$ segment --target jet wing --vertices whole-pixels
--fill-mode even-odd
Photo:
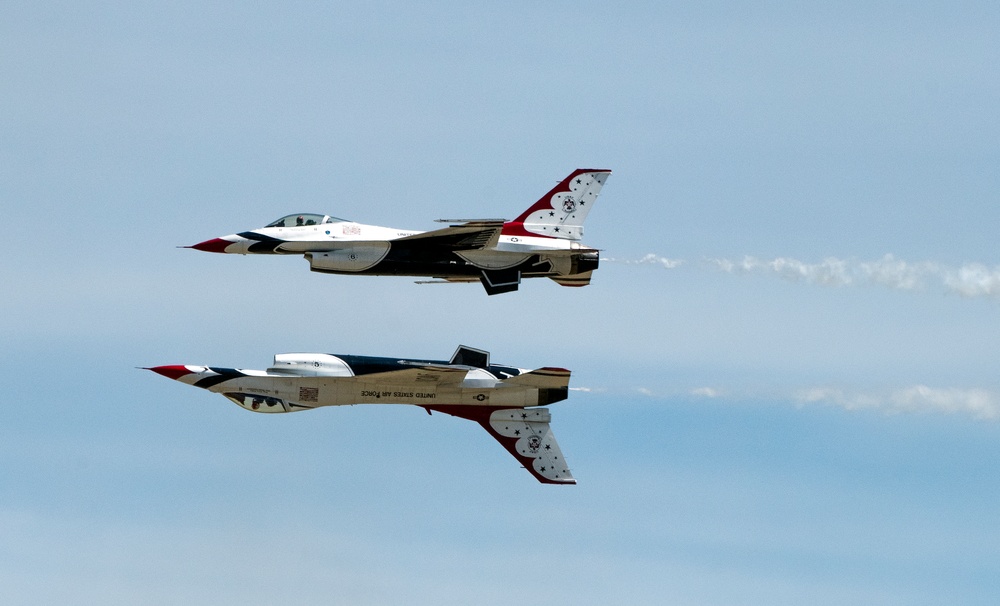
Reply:
[[[445,249],[449,251],[464,250],[474,250],[495,247],[499,239],[504,224],[502,220],[487,219],[470,221],[440,229],[404,237],[392,241],[393,248],[399,248],[401,244],[412,247]]]
[[[461,405],[457,406],[427,406],[428,411],[432,410],[475,421],[482,426],[535,477],[542,483],[557,484],[577,484],[572,475],[550,428],[551,415],[547,408],[531,408],[501,409],[486,407]]]
[[[356,379],[361,382],[392,384],[398,383],[403,384],[424,384],[433,383],[439,385],[461,384],[464,380],[471,367],[415,363],[414,367],[404,369],[381,372],[367,373],[357,376]]]

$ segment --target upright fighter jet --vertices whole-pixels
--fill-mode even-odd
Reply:
[[[582,245],[583,224],[611,170],[577,169],[513,221],[498,219],[464,220],[438,220],[450,224],[447,228],[423,232],[368,225],[320,214],[303,213],[288,215],[261,228],[212,239],[187,247],[209,252],[248,254],[302,254],[309,262],[312,271],[337,274],[395,275],[424,277],[446,282],[481,282],[489,295],[517,291],[521,278],[547,277],[564,286],[586,286],[599,263],[599,250]]]
[[[555,484],[576,484],[549,427],[550,417],[549,409],[537,407],[567,399],[570,370],[547,367],[531,370],[491,364],[488,352],[460,345],[450,361],[437,361],[312,353],[276,354],[272,367],[264,371],[189,365],[156,366],[148,369],[166,377],[220,394],[247,410],[264,413],[285,413],[321,407],[360,404],[410,404],[477,422],[498,441],[540,482]]]

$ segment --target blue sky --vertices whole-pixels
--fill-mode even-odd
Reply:
[[[648,3],[519,3],[491,6],[450,3],[33,3],[0,3],[0,195],[8,245],[0,271],[0,376],[7,393],[0,423],[0,587],[8,603],[473,603],[822,604],[994,604],[1000,596],[1000,387],[996,359],[1000,323],[999,191],[1000,11],[990,3]],[[489,349],[498,363],[570,367],[577,392],[552,408],[554,430],[580,485],[540,486],[474,424],[405,407],[356,407],[274,417],[246,413],[221,398],[134,368],[182,363],[261,368],[277,353],[295,350],[444,359],[461,343]],[[515,216],[577,166],[614,169],[587,224],[586,242],[603,250],[603,266],[584,290],[530,280],[515,294],[487,298],[479,286],[420,286],[407,279],[312,275],[302,259],[232,257],[175,248],[262,225],[289,212],[312,211],[404,229],[433,229],[435,218]]]

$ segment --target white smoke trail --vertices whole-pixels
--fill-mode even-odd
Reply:
[[[1000,417],[1000,394],[985,389],[933,388],[922,385],[896,389],[883,393],[846,392],[839,389],[819,387],[801,390],[793,394],[793,400],[800,405],[819,403],[833,404],[849,410],[873,409],[882,411],[888,414],[905,413],[925,413],[932,412],[952,414],[959,413],[967,414],[977,419],[996,420]]]
[[[1000,298],[1000,265],[992,268],[980,263],[967,263],[957,268],[934,262],[908,262],[887,254],[880,259],[872,261],[859,261],[828,257],[817,263],[810,263],[787,257],[777,257],[768,261],[747,255],[740,260],[717,258],[707,258],[702,265],[732,274],[751,274],[774,275],[788,281],[834,287],[874,285],[902,291],[916,291],[935,288],[967,298]],[[604,262],[632,265],[659,265],[666,269],[674,269],[686,265],[687,261],[649,253],[640,259],[600,258]]]
[[[866,411],[879,412],[886,415],[909,414],[932,414],[965,415],[978,420],[991,421],[1000,421],[1000,391],[981,388],[936,388],[918,384],[907,387],[891,388],[875,391],[847,390],[833,387],[819,386],[783,392],[730,389],[715,387],[700,387],[688,389],[671,388],[654,390],[644,386],[634,386],[627,388],[596,388],[592,391],[608,394],[629,394],[664,400],[692,398],[722,402],[743,403],[750,401],[770,401],[791,403],[800,408],[813,405],[833,405],[849,411]]]
[[[633,265],[644,264],[657,264],[666,269],[673,269],[683,265],[686,261],[679,259],[672,259],[650,253],[639,259],[619,259],[608,257],[601,257],[601,262],[607,262]]]
[[[818,263],[808,263],[790,258],[780,257],[767,261],[748,256],[737,262],[726,259],[707,259],[710,265],[728,273],[750,273],[773,274],[790,281],[812,283],[829,286],[844,286],[860,284],[877,284],[900,290],[916,290],[924,288],[926,279],[933,277],[943,278],[943,272],[936,263],[910,263],[896,259],[891,255],[885,255],[881,260],[866,262],[858,262],[829,257]]]
[[[1000,298],[1000,267],[990,268],[980,263],[969,263],[955,269],[935,262],[909,262],[897,259],[892,255],[887,254],[879,260],[863,262],[829,257],[818,263],[808,263],[791,258],[779,257],[772,260],[763,260],[748,256],[739,261],[724,259],[710,259],[706,261],[709,265],[727,273],[750,273],[775,275],[786,280],[835,287],[858,285],[880,285],[894,290],[909,291],[923,290],[931,286],[967,298],[989,297]]]
[[[984,265],[976,263],[969,263],[955,270],[946,270],[943,274],[944,284],[948,289],[968,298],[985,296],[992,297],[1000,297],[1000,266],[991,270]]]

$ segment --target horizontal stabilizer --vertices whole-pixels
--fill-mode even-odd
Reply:
[[[563,286],[572,287],[580,287],[589,285],[591,281],[593,271],[589,271],[581,273],[561,276],[550,276],[550,279]]]
[[[568,387],[571,371],[560,368],[546,367],[505,379],[500,384],[504,385],[536,388],[538,392],[538,403],[543,406],[568,399]]]
[[[565,369],[550,367],[545,367],[505,379],[501,383],[508,385],[515,385],[542,388],[564,388],[568,387],[571,372]]]

